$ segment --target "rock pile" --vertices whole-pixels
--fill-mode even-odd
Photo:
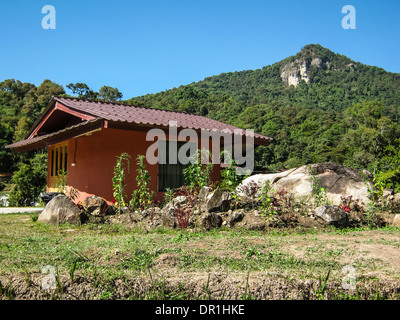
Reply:
[[[238,187],[235,192],[218,188],[203,187],[195,197],[186,190],[161,207],[154,207],[138,212],[133,212],[128,208],[124,208],[121,213],[116,214],[118,210],[100,197],[92,196],[84,200],[80,206],[76,206],[68,197],[61,195],[57,196],[48,203],[38,219],[41,222],[56,225],[66,222],[76,224],[88,222],[99,223],[122,223],[133,227],[139,224],[151,229],[161,226],[175,228],[197,228],[208,230],[222,226],[234,228],[238,227],[253,230],[263,230],[270,227],[293,226],[298,225],[311,226],[332,225],[338,227],[347,227],[354,217],[349,211],[357,209],[357,220],[363,213],[363,206],[367,206],[373,185],[369,180],[371,177],[368,172],[361,172],[339,165],[328,163],[322,163],[298,168],[275,174],[259,174],[248,177]],[[400,194],[393,195],[393,191],[387,190],[379,201],[388,203],[400,209]],[[325,194],[324,203],[316,200],[316,187]],[[396,225],[400,225],[400,219],[397,215],[391,222]],[[343,204],[343,199],[355,202],[352,206]],[[268,196],[265,196],[265,185],[268,185]]]

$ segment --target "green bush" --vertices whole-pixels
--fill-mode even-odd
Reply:
[[[211,182],[211,174],[213,166],[212,161],[212,156],[210,151],[205,149],[198,149],[196,154],[188,165],[183,171],[185,180],[190,189],[196,193],[198,193],[203,186],[208,186]],[[201,163],[203,162],[207,162],[206,164]],[[204,159],[207,158],[208,162]]]
[[[132,194],[132,198],[130,202],[130,206],[134,209],[139,210],[143,210],[151,206],[153,202],[154,191],[150,191],[151,176],[146,168],[145,159],[145,155],[138,155],[136,160],[138,166],[136,179],[137,183],[137,189],[134,190]]]
[[[27,163],[18,163],[18,170],[13,174],[12,181],[15,185],[13,189],[10,193],[9,202],[9,206],[31,206],[40,201],[39,197],[40,193],[46,191],[47,177],[47,153],[38,153]]]

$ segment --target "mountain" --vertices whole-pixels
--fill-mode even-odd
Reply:
[[[398,121],[400,109],[400,74],[391,73],[374,66],[369,66],[333,52],[317,44],[309,44],[295,55],[261,69],[232,72],[212,76],[198,82],[154,94],[146,95],[119,102],[155,108],[184,111],[199,114],[272,137],[274,142],[269,146],[256,148],[256,167],[274,171],[295,167],[306,164],[330,161],[336,163],[377,172],[382,184],[400,191],[400,126]],[[0,83],[0,172],[10,172],[16,170],[21,162],[29,163],[32,154],[12,155],[4,146],[23,138],[52,95],[65,95],[64,87],[46,79],[39,87],[13,79],[8,79]],[[94,92],[83,82],[66,87],[86,99],[103,96]],[[113,99],[122,96],[117,89],[107,87],[109,93],[113,93]]]
[[[330,161],[356,167],[370,168],[382,156],[386,147],[400,137],[398,125],[400,98],[400,74],[387,72],[380,68],[354,61],[347,57],[333,52],[317,44],[305,45],[300,52],[279,62],[258,69],[225,73],[206,78],[201,81],[158,93],[132,98],[125,102],[150,107],[190,112],[199,114],[237,126],[251,129],[275,139],[271,146],[259,149],[257,153],[257,165],[274,170],[315,162]],[[362,112],[366,110],[370,119],[364,123],[356,120],[352,113]],[[378,139],[375,150],[370,149],[371,142],[367,139]],[[385,135],[389,133],[380,126],[385,122],[390,130],[390,138]]]

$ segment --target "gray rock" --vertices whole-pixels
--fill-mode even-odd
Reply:
[[[400,193],[395,193],[397,194],[394,194],[392,201],[396,203],[400,203]]]
[[[244,213],[240,211],[237,211],[233,212],[233,213],[230,218],[230,224],[231,226],[238,222],[242,221],[244,217]]]
[[[341,196],[345,197],[352,195],[354,199],[358,199],[366,204],[369,202],[369,194],[368,190],[374,188],[371,182],[365,182],[363,176],[356,170],[344,166],[330,163],[315,164],[310,166],[315,173],[313,177],[308,166],[304,166],[279,173],[267,174],[260,174],[248,177],[242,183],[237,190],[240,190],[240,187],[253,180],[262,187],[269,181],[271,190],[280,190],[284,189],[288,192],[292,194],[298,199],[302,198],[309,202],[314,202],[313,189],[313,178],[317,179],[319,183],[319,187],[324,189],[330,204],[339,205],[341,201]]]
[[[203,227],[206,230],[210,230],[214,228],[220,227],[222,225],[223,219],[217,213],[213,212],[205,212],[199,217],[198,222],[199,226]]]
[[[382,199],[385,200],[389,200],[389,199],[393,194],[393,189],[384,189],[382,195]]]
[[[265,229],[267,225],[266,221],[263,219],[259,217],[252,215],[248,215],[245,221],[244,227],[249,230],[256,230],[260,231]]]
[[[172,205],[175,206],[181,205],[187,202],[187,197],[182,195],[183,196],[178,196],[173,199],[172,201]]]
[[[64,195],[58,195],[51,200],[45,207],[39,216],[38,219],[39,222],[52,225],[57,225],[67,223],[76,224],[80,224],[81,211],[70,198]]]
[[[393,220],[393,226],[395,226],[400,227],[400,214],[396,214]]]
[[[82,205],[86,212],[88,212],[90,215],[95,216],[105,215],[109,213],[109,207],[105,200],[103,198],[96,196],[90,196],[92,197],[87,197],[82,203]]]
[[[304,80],[307,84],[310,80],[307,61],[303,60],[305,59],[300,60],[298,59],[293,62],[287,63],[283,68],[281,72],[281,77],[285,84],[289,86],[292,85],[295,87],[297,87],[301,80]]]
[[[206,186],[204,186],[200,189],[199,196],[199,201],[205,201],[208,195],[211,191],[211,188]]]
[[[228,211],[230,208],[232,201],[232,192],[226,190],[220,189],[216,189],[208,199],[207,204],[207,208],[208,212],[219,212]]]
[[[170,202],[163,207],[161,211],[161,221],[164,226],[175,228],[177,225],[177,220],[175,216],[175,206]]]
[[[320,218],[329,225],[333,225],[337,227],[344,227],[348,226],[349,222],[349,217],[346,211],[343,210],[337,206],[331,205],[327,205],[329,206],[321,206],[317,207],[315,212],[316,216]]]

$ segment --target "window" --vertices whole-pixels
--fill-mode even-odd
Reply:
[[[178,153],[181,147],[188,142],[179,142],[171,144],[169,141],[159,141],[158,150],[158,157],[159,161],[158,166],[158,190],[161,192],[165,192],[167,188],[172,188],[170,189],[178,188],[184,185],[185,183],[183,172],[187,165],[181,163],[178,159]],[[191,155],[190,152],[192,149],[188,148],[186,154],[187,159],[189,159]],[[169,150],[170,146],[172,148],[171,152],[175,159],[170,159],[170,154]],[[164,162],[160,159],[165,159],[165,163],[161,163]],[[177,146],[174,151],[174,146]]]

